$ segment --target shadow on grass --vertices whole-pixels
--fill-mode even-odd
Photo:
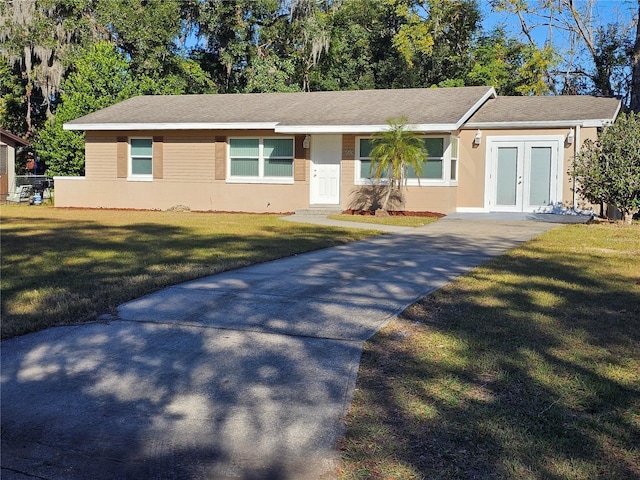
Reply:
[[[554,255],[533,245],[526,247],[528,256],[507,255],[472,273],[468,279],[449,286],[408,309],[396,323],[379,334],[365,347],[357,391],[345,441],[344,478],[520,478],[543,479],[592,478],[640,478],[640,302],[639,277],[630,269],[613,277],[597,267],[601,259],[575,253]]]
[[[169,285],[240,267],[347,242],[368,235],[361,232],[353,233],[337,228],[319,228],[314,226],[264,222],[246,233],[206,231],[200,227],[178,226],[165,223],[137,223],[114,225],[98,221],[3,217],[2,246],[2,337],[6,338],[54,325],[82,321],[113,310],[119,304]]]
[[[2,472],[19,472],[43,478],[321,478],[324,470],[331,476],[336,442],[340,436],[363,341],[407,305],[483,261],[523,241],[540,225],[524,227],[510,238],[501,230],[470,243],[465,225],[452,223],[442,232],[381,236],[361,242],[290,258],[272,265],[261,265],[182,285],[122,306],[118,312],[122,320],[51,329],[6,340],[2,343]],[[123,238],[128,239],[132,231],[125,228]]]

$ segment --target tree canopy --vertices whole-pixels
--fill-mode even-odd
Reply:
[[[268,92],[479,85],[493,85],[500,94],[515,95],[574,93],[622,94],[631,99],[632,69],[640,90],[640,72],[636,23],[625,20],[603,24],[583,6],[577,7],[573,0],[491,0],[495,13],[519,16],[523,30],[519,36],[500,27],[486,31],[482,25],[483,9],[480,0],[21,0],[0,3],[0,124],[27,138],[38,140],[39,152],[48,158],[61,154],[43,140],[59,122],[83,103],[74,87],[90,81],[96,73],[80,67],[79,59],[97,54],[96,45],[110,44],[121,68],[135,86],[116,96],[104,96],[110,102],[121,100],[125,95],[152,94]],[[542,47],[531,40],[536,18],[549,19],[549,40]],[[553,41],[552,29],[570,31],[571,52]],[[82,110],[83,114],[102,106],[88,101]],[[65,102],[77,102],[73,107],[64,107]]]
[[[80,52],[74,58],[74,69],[61,84],[60,103],[53,122],[47,122],[40,131],[35,144],[41,160],[45,160],[50,175],[84,175],[84,136],[82,132],[63,130],[64,123],[110,105],[133,95],[139,88],[128,69],[128,65],[123,54],[119,53],[111,43],[103,41],[90,46],[88,50]]]
[[[555,53],[556,60],[545,67],[545,81],[550,92],[557,94],[590,94],[608,96],[621,96],[628,105],[632,94],[632,78],[640,74],[632,72],[633,57],[638,58],[640,46],[636,38],[640,0],[633,2],[602,2],[598,0],[489,0],[495,11],[517,18],[521,36],[528,45],[537,46],[540,42]]]
[[[622,113],[612,126],[607,127],[597,141],[586,140],[581,152],[575,157],[571,173],[576,181],[576,191],[588,200],[594,203],[606,203],[617,208],[627,223],[631,223],[633,214],[640,209],[640,117],[634,113],[627,115]]]

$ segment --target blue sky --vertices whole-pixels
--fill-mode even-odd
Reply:
[[[593,3],[593,15],[597,22],[602,24],[613,23],[617,23],[625,25],[630,25],[637,14],[638,8],[637,0],[595,0]],[[488,0],[480,0],[480,4],[484,15],[483,26],[486,30],[490,30],[495,26],[499,24],[504,24],[508,32],[518,36],[521,34],[520,24],[516,15],[503,12],[496,13],[491,11],[490,5]],[[547,27],[542,26],[533,30],[535,41],[542,45],[547,38],[549,33]],[[579,9],[591,3],[584,0],[577,0],[576,3]],[[538,0],[530,0],[530,4],[535,5]]]

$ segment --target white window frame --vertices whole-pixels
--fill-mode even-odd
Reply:
[[[447,149],[449,153],[449,160],[448,158],[449,170],[448,177],[449,181],[449,185],[454,185],[454,186],[458,184],[459,169],[460,161],[460,138],[456,135],[451,135],[449,138],[449,145]],[[453,153],[453,148],[454,138],[457,144],[457,154],[454,158]],[[455,168],[452,166],[455,160]]]
[[[227,183],[242,183],[265,184],[293,184],[295,172],[295,138],[287,136],[235,136],[229,138],[227,144]],[[290,140],[293,148],[292,167],[292,175],[285,177],[264,176],[265,161],[264,152],[264,141],[269,139]],[[259,142],[258,165],[258,176],[231,176],[231,141],[235,139],[257,139]]]
[[[145,137],[129,137],[128,140],[128,161],[127,159],[128,167],[127,165],[128,170],[127,181],[153,181],[153,165],[154,161],[153,156],[153,143],[154,145],[153,137],[143,136]],[[135,174],[132,172],[133,168],[133,158],[131,150],[131,140],[151,140],[151,160],[152,170],[150,174]]]
[[[442,178],[438,179],[416,178],[411,178],[407,179],[406,186],[453,186],[457,185],[457,176],[458,172],[456,170],[456,180],[451,180],[451,153],[452,143],[451,139],[454,135],[421,135],[420,138],[443,138],[443,155],[440,157],[428,157],[427,160],[432,159],[442,159]],[[356,140],[354,174],[354,185],[374,185],[378,183],[375,178],[370,179],[360,177],[361,165],[360,140],[374,138],[371,136],[357,136]],[[458,155],[456,168],[459,164],[460,145],[458,142]],[[386,178],[380,178],[380,184],[387,184]]]

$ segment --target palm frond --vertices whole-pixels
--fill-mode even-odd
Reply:
[[[382,179],[387,179],[388,192],[385,203],[382,208],[385,210],[392,190],[406,184],[408,168],[413,168],[419,178],[422,172],[424,163],[429,155],[423,141],[416,132],[407,129],[408,118],[402,117],[398,119],[391,119],[387,121],[388,129],[373,136],[372,141],[371,160],[372,172],[379,184]]]

